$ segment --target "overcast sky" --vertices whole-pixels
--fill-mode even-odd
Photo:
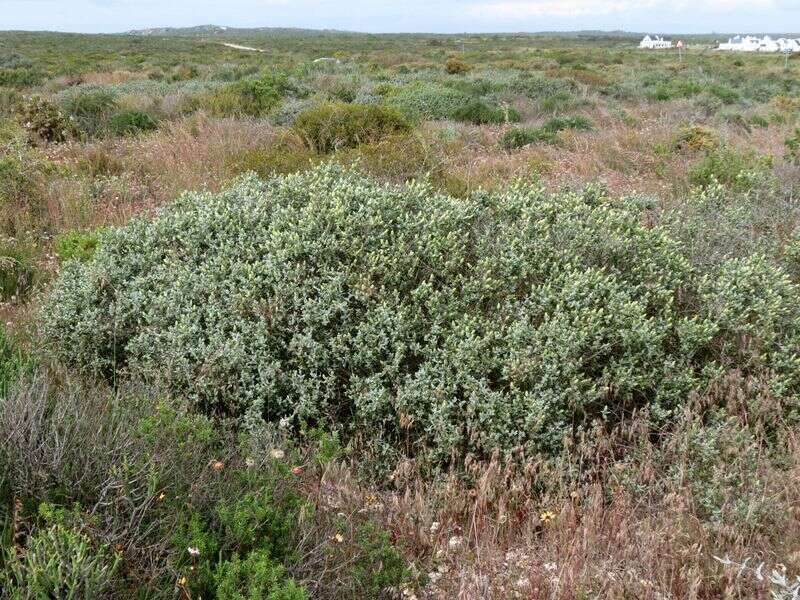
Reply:
[[[0,30],[14,29],[95,32],[116,32],[147,27],[213,24],[241,27],[261,26],[327,28],[377,32],[490,32],[598,29],[679,33],[736,32],[800,32],[800,0],[0,0]]]

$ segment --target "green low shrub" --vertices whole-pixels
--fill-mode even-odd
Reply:
[[[741,98],[738,92],[726,86],[716,84],[705,87],[706,92],[722,101],[723,104],[728,105],[738,102]]]
[[[682,79],[673,79],[657,85],[649,93],[650,100],[665,101],[681,98],[689,98],[705,91],[707,86],[704,86],[694,81]]]
[[[307,484],[321,476],[326,463],[337,458],[338,438],[311,433],[320,450],[302,454],[287,441],[278,442],[267,426],[248,434],[226,419],[201,415],[179,402],[168,400],[155,388],[122,382],[114,391],[96,380],[87,383],[77,378],[57,383],[42,369],[14,385],[0,403],[0,523],[13,513],[15,531],[26,532],[12,548],[11,532],[3,542],[9,552],[0,552],[0,595],[8,590],[3,575],[11,577],[22,598],[263,598],[304,598],[312,595],[301,588],[306,584],[330,598],[376,598],[375,587],[397,587],[406,581],[404,560],[377,524],[377,513],[336,506],[308,491]],[[92,544],[82,566],[118,564],[112,575],[116,585],[93,596],[93,589],[24,595],[33,590],[16,585],[18,581],[34,582],[26,567],[5,570],[4,560],[24,559],[24,551],[36,545],[31,538],[53,527]],[[48,551],[47,561],[62,564],[62,580],[69,583],[72,553]],[[303,463],[316,473],[296,474],[290,466]],[[286,456],[273,456],[276,443],[286,450]],[[14,368],[14,380],[28,366]],[[0,362],[4,353],[0,336]]]
[[[231,560],[222,562],[218,566],[214,575],[216,586],[216,600],[306,600],[310,597],[305,590],[291,579],[287,579],[284,567],[274,561],[265,550],[255,550],[246,555],[244,559],[240,559],[236,554]]]
[[[58,522],[34,532],[27,541],[23,552],[18,553],[15,547],[8,549],[4,567],[0,573],[0,578],[5,598],[12,600],[31,600],[47,598],[61,598],[70,599],[103,597],[113,589],[115,573],[121,559],[105,545],[98,544],[81,531],[77,531],[65,524]]]
[[[554,114],[565,112],[573,108],[577,103],[576,99],[568,92],[560,92],[546,97],[540,100],[539,105],[542,112]]]
[[[112,116],[108,122],[107,129],[110,134],[114,136],[132,136],[151,131],[157,129],[158,125],[157,121],[146,112],[135,110],[126,110]]]
[[[795,165],[800,165],[800,128],[796,128],[792,137],[786,139],[784,143],[787,151],[784,159]]]
[[[0,401],[3,400],[8,392],[9,386],[15,382],[19,376],[31,369],[32,363],[30,359],[19,349],[14,346],[8,336],[4,328],[0,325]]]
[[[23,148],[10,148],[6,151],[0,148],[0,206],[16,203],[25,203],[36,196],[38,191],[38,183],[37,170],[28,163],[28,156]]]
[[[37,69],[22,67],[17,68],[0,68],[0,86],[5,86],[22,88],[35,86],[41,83],[42,79],[42,75]]]
[[[46,213],[45,187],[55,168],[54,164],[37,150],[27,146],[24,141],[15,140],[6,146],[0,146],[0,236],[5,235],[20,239],[30,237],[30,232],[40,224]],[[7,246],[6,241],[0,240],[0,247]]]
[[[68,117],[53,103],[38,96],[33,96],[23,101],[18,109],[18,119],[27,132],[30,143],[37,144],[42,142],[51,143],[63,142],[75,136],[76,130],[73,120]]]
[[[571,87],[567,81],[548,77],[538,73],[523,72],[514,79],[510,84],[510,89],[514,92],[518,93],[535,100],[539,100],[554,97],[560,94],[564,94],[569,95]]]
[[[240,498],[233,499],[228,503],[220,505],[217,509],[220,525],[224,532],[222,536],[225,540],[225,545],[235,552],[245,554],[254,549],[266,550],[271,558],[283,561],[287,559],[298,515],[303,504],[299,497],[292,493],[286,494],[280,498],[276,498],[268,487],[259,493],[249,493]]]
[[[560,131],[569,130],[589,130],[593,128],[591,121],[582,116],[571,116],[567,117],[554,117],[538,128],[528,128],[520,127],[510,129],[501,137],[500,144],[504,149],[514,149],[538,142],[553,142],[557,140],[557,135]]]
[[[507,150],[516,149],[538,142],[543,141],[549,142],[555,140],[555,133],[539,128],[514,127],[505,132],[500,140],[500,145]]]
[[[246,150],[227,158],[227,167],[237,175],[249,172],[254,172],[261,177],[269,177],[279,174],[287,174],[307,169],[320,160],[319,156],[312,150],[298,144],[290,144],[280,142]]]
[[[688,177],[691,184],[700,187],[706,187],[716,184],[720,184],[736,192],[748,192],[764,182],[772,168],[773,159],[769,156],[759,155],[751,150],[742,151],[730,146],[724,145],[708,153],[700,162],[689,169]]]
[[[456,111],[467,105],[473,100],[472,96],[456,89],[438,84],[425,82],[416,82],[398,89],[391,89],[387,95],[387,102],[400,110],[411,119],[418,120],[436,120],[451,119]]]
[[[351,576],[359,597],[370,598],[379,598],[384,591],[401,583],[409,580],[411,575],[403,557],[390,542],[388,534],[369,522],[358,527],[354,533],[354,544],[358,550],[356,556],[352,559]],[[375,565],[381,565],[378,570]]]
[[[592,122],[586,117],[579,115],[573,116],[555,117],[547,121],[542,127],[543,130],[555,133],[566,130],[588,131],[593,129]]]
[[[114,93],[105,89],[90,89],[80,91],[67,97],[64,101],[63,108],[74,120],[79,130],[90,137],[98,135],[106,128],[109,120],[117,108],[117,99]]]
[[[0,238],[0,300],[6,301],[12,298],[18,298],[25,294],[34,284],[37,272],[33,250],[25,244],[19,242],[12,239],[6,239]]]
[[[613,422],[644,406],[656,421],[668,420],[690,394],[731,367],[770,377],[789,399],[797,392],[800,367],[792,357],[800,340],[800,308],[790,295],[798,290],[777,271],[741,270],[727,310],[719,313],[719,303],[664,229],[644,225],[640,206],[611,200],[599,189],[549,195],[532,183],[461,199],[436,194],[426,185],[387,186],[328,164],[305,173],[269,180],[245,179],[221,194],[188,194],[157,215],[108,232],[92,262],[66,264],[42,312],[43,330],[57,357],[84,370],[112,374],[119,369],[157,379],[204,411],[242,415],[249,424],[265,420],[326,425],[346,438],[368,429],[372,446],[387,458],[409,452],[441,463],[471,453],[487,455],[496,450],[554,451],[568,434],[598,419]],[[753,310],[767,311],[750,331],[769,327],[769,334],[734,354],[728,350],[750,323]],[[759,285],[782,293],[763,302],[749,290]],[[675,298],[698,296],[701,302],[684,305]]]
[[[92,259],[100,241],[100,231],[89,232],[73,231],[58,234],[54,242],[55,252],[58,258],[59,262],[64,262],[74,260],[85,262]]]
[[[300,114],[295,121],[293,129],[304,140],[308,147],[318,152],[324,153],[341,148],[355,147],[363,143],[372,143],[393,134],[401,133],[410,130],[410,124],[396,109],[378,105],[362,105],[342,103],[330,103],[314,107]]]
[[[454,120],[478,124],[496,124],[518,122],[522,119],[519,112],[512,108],[493,107],[480,100],[476,100],[454,110],[451,115]]]
[[[190,98],[183,110],[190,112],[201,109],[205,110],[216,116],[240,116],[263,117],[272,111],[280,102],[287,85],[287,77],[278,75],[266,76],[256,79],[242,79],[228,85],[205,92]]]

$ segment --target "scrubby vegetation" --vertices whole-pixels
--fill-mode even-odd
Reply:
[[[671,418],[686,397],[732,368],[755,376],[762,370],[776,393],[786,396],[789,415],[800,379],[795,351],[800,341],[800,314],[794,301],[798,290],[782,271],[757,258],[733,261],[710,273],[693,272],[666,231],[641,227],[639,208],[617,205],[592,188],[582,195],[549,196],[538,187],[517,186],[501,193],[459,200],[437,195],[424,185],[390,189],[339,169],[323,168],[265,184],[247,179],[218,196],[187,196],[153,221],[138,221],[108,234],[92,263],[66,267],[42,315],[47,335],[64,361],[91,372],[110,375],[122,369],[152,379],[163,373],[170,390],[207,412],[320,425],[351,435],[366,428],[379,454],[410,450],[414,456],[450,459],[522,448],[531,453],[555,451],[566,434],[600,419],[614,423],[645,407],[660,421]],[[690,306],[675,305],[679,293],[696,297]],[[741,348],[741,335],[751,335],[754,341]]]
[[[377,142],[390,135],[407,131],[411,127],[406,119],[395,109],[373,105],[360,105],[341,103],[334,103],[317,106],[301,113],[294,122],[294,129],[311,149],[324,153],[337,149],[353,147],[363,144]]]
[[[0,598],[360,599],[539,598],[561,599],[790,597],[800,568],[800,388],[800,164],[800,63],[759,54],[734,56],[709,51],[706,38],[690,36],[684,54],[637,52],[634,38],[596,35],[368,35],[327,32],[234,31],[216,36],[79,36],[0,32]],[[259,53],[227,47],[221,41],[269,49]]]

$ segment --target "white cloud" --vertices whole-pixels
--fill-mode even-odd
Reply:
[[[473,16],[481,18],[514,18],[553,17],[560,18],[593,15],[607,15],[654,10],[721,12],[736,10],[765,10],[777,8],[783,0],[497,0],[471,5],[468,11]]]

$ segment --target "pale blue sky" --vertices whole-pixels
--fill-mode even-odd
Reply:
[[[484,32],[594,29],[684,33],[729,32],[800,32],[800,0],[214,0],[0,0],[0,30],[14,29],[95,32],[116,32],[130,29],[163,26],[186,26],[211,23],[239,27],[259,26],[329,28],[376,32]]]

